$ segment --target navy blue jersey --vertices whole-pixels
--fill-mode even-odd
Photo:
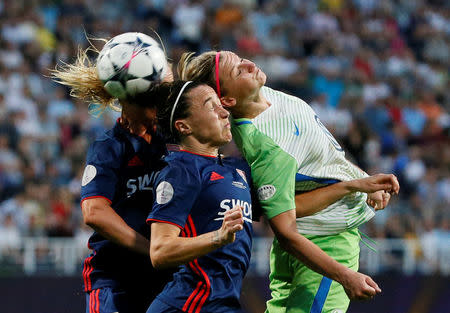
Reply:
[[[111,203],[111,207],[118,213],[129,226],[147,238],[150,236],[150,228],[146,223],[146,219],[152,207],[153,199],[153,186],[155,178],[165,163],[162,159],[165,154],[165,146],[163,140],[154,135],[150,145],[144,139],[129,133],[116,123],[115,127],[105,133],[90,146],[87,156],[86,166],[82,181],[81,200],[100,197],[105,198]],[[95,232],[90,238],[88,244],[93,253],[85,259],[83,273],[85,288],[86,292],[103,287],[115,287],[132,288],[144,284],[149,290],[160,283],[162,284],[166,274],[162,272],[155,273],[148,256],[142,255],[109,241],[99,234]]]
[[[243,206],[244,226],[242,231],[236,232],[236,241],[180,267],[173,279],[156,298],[167,304],[187,312],[228,312],[239,311],[240,306],[239,300],[243,278],[248,268],[250,259],[252,240],[252,218],[251,179],[250,170],[247,164],[243,159],[231,158],[220,159],[216,157],[199,155],[184,151],[171,153],[166,159],[168,166],[162,170],[156,181],[156,196],[153,209],[149,216],[148,222],[163,222],[178,226],[181,230],[180,235],[186,237],[194,237],[209,232],[217,230],[221,227],[225,212],[237,205]]]

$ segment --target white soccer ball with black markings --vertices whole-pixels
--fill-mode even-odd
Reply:
[[[148,89],[152,82],[156,82],[161,81],[167,72],[168,66],[165,54],[158,42],[149,36],[142,33],[134,32],[128,32],[114,37],[105,44],[97,59],[97,70],[98,76],[103,83],[104,87],[111,96],[120,99],[124,99],[128,96],[133,96],[139,93],[144,92]]]

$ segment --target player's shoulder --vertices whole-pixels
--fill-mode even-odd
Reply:
[[[118,134],[114,128],[104,132],[95,139],[90,145],[88,151],[88,161],[98,161],[102,163],[109,163],[114,160],[119,161],[123,156],[126,152],[125,145],[126,138],[122,134]]]
[[[193,162],[191,157],[184,153],[176,152],[172,152],[164,158],[166,165],[162,171],[161,175],[169,175],[177,177],[181,177],[196,176],[196,173],[198,173],[198,162]]]
[[[115,150],[119,150],[121,149],[123,145],[123,141],[119,137],[114,134],[114,129],[109,129],[111,130],[106,131],[97,137],[91,144],[91,149],[100,150],[108,150],[110,151]]]
[[[114,129],[109,129],[100,134],[94,139],[93,143],[97,143],[106,142],[110,143],[119,141],[117,137],[114,134]]]

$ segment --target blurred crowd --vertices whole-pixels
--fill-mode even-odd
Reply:
[[[61,62],[72,62],[78,49],[89,47],[88,36],[99,49],[103,43],[93,38],[109,38],[125,31],[139,31],[155,36],[154,31],[159,34],[170,58],[176,64],[182,52],[216,49],[233,51],[255,62],[268,76],[267,85],[300,97],[310,104],[347,152],[347,157],[371,174],[380,172],[396,174],[401,184],[401,194],[392,200],[389,206],[364,227],[366,234],[376,238],[418,238],[423,245],[416,252],[426,257],[438,244],[450,241],[450,76],[450,4],[444,0],[190,0],[0,0],[0,254],[19,245],[24,236],[76,237],[85,242],[90,230],[82,224],[79,195],[86,150],[91,140],[114,124],[117,113],[107,112],[97,119],[88,115],[87,104],[70,97],[67,90],[48,79],[49,71]],[[258,235],[267,235],[269,230],[260,225],[257,230]]]

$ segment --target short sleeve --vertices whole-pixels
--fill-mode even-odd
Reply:
[[[265,216],[270,219],[284,212],[295,208],[295,175],[298,169],[297,161],[290,155],[279,147],[271,138],[257,130],[250,120],[243,119],[235,120],[232,130],[237,145],[245,158],[250,165],[253,184]]]
[[[153,208],[148,217],[147,223],[156,222],[162,222],[172,224],[183,229],[189,215],[202,188],[201,179],[197,174],[177,162],[172,162],[162,170],[155,183],[154,200]]]
[[[297,164],[296,160],[282,150],[273,149],[267,151],[269,152],[252,164],[252,176],[258,200],[267,219],[270,219],[284,212],[295,209],[295,174],[297,170]]]
[[[111,140],[105,140],[103,141],[95,141],[90,147],[87,154],[86,165],[82,178],[81,197],[82,200],[93,197],[102,197],[106,198],[111,202],[114,197],[118,180],[118,174],[122,158],[120,145],[118,143]]]

